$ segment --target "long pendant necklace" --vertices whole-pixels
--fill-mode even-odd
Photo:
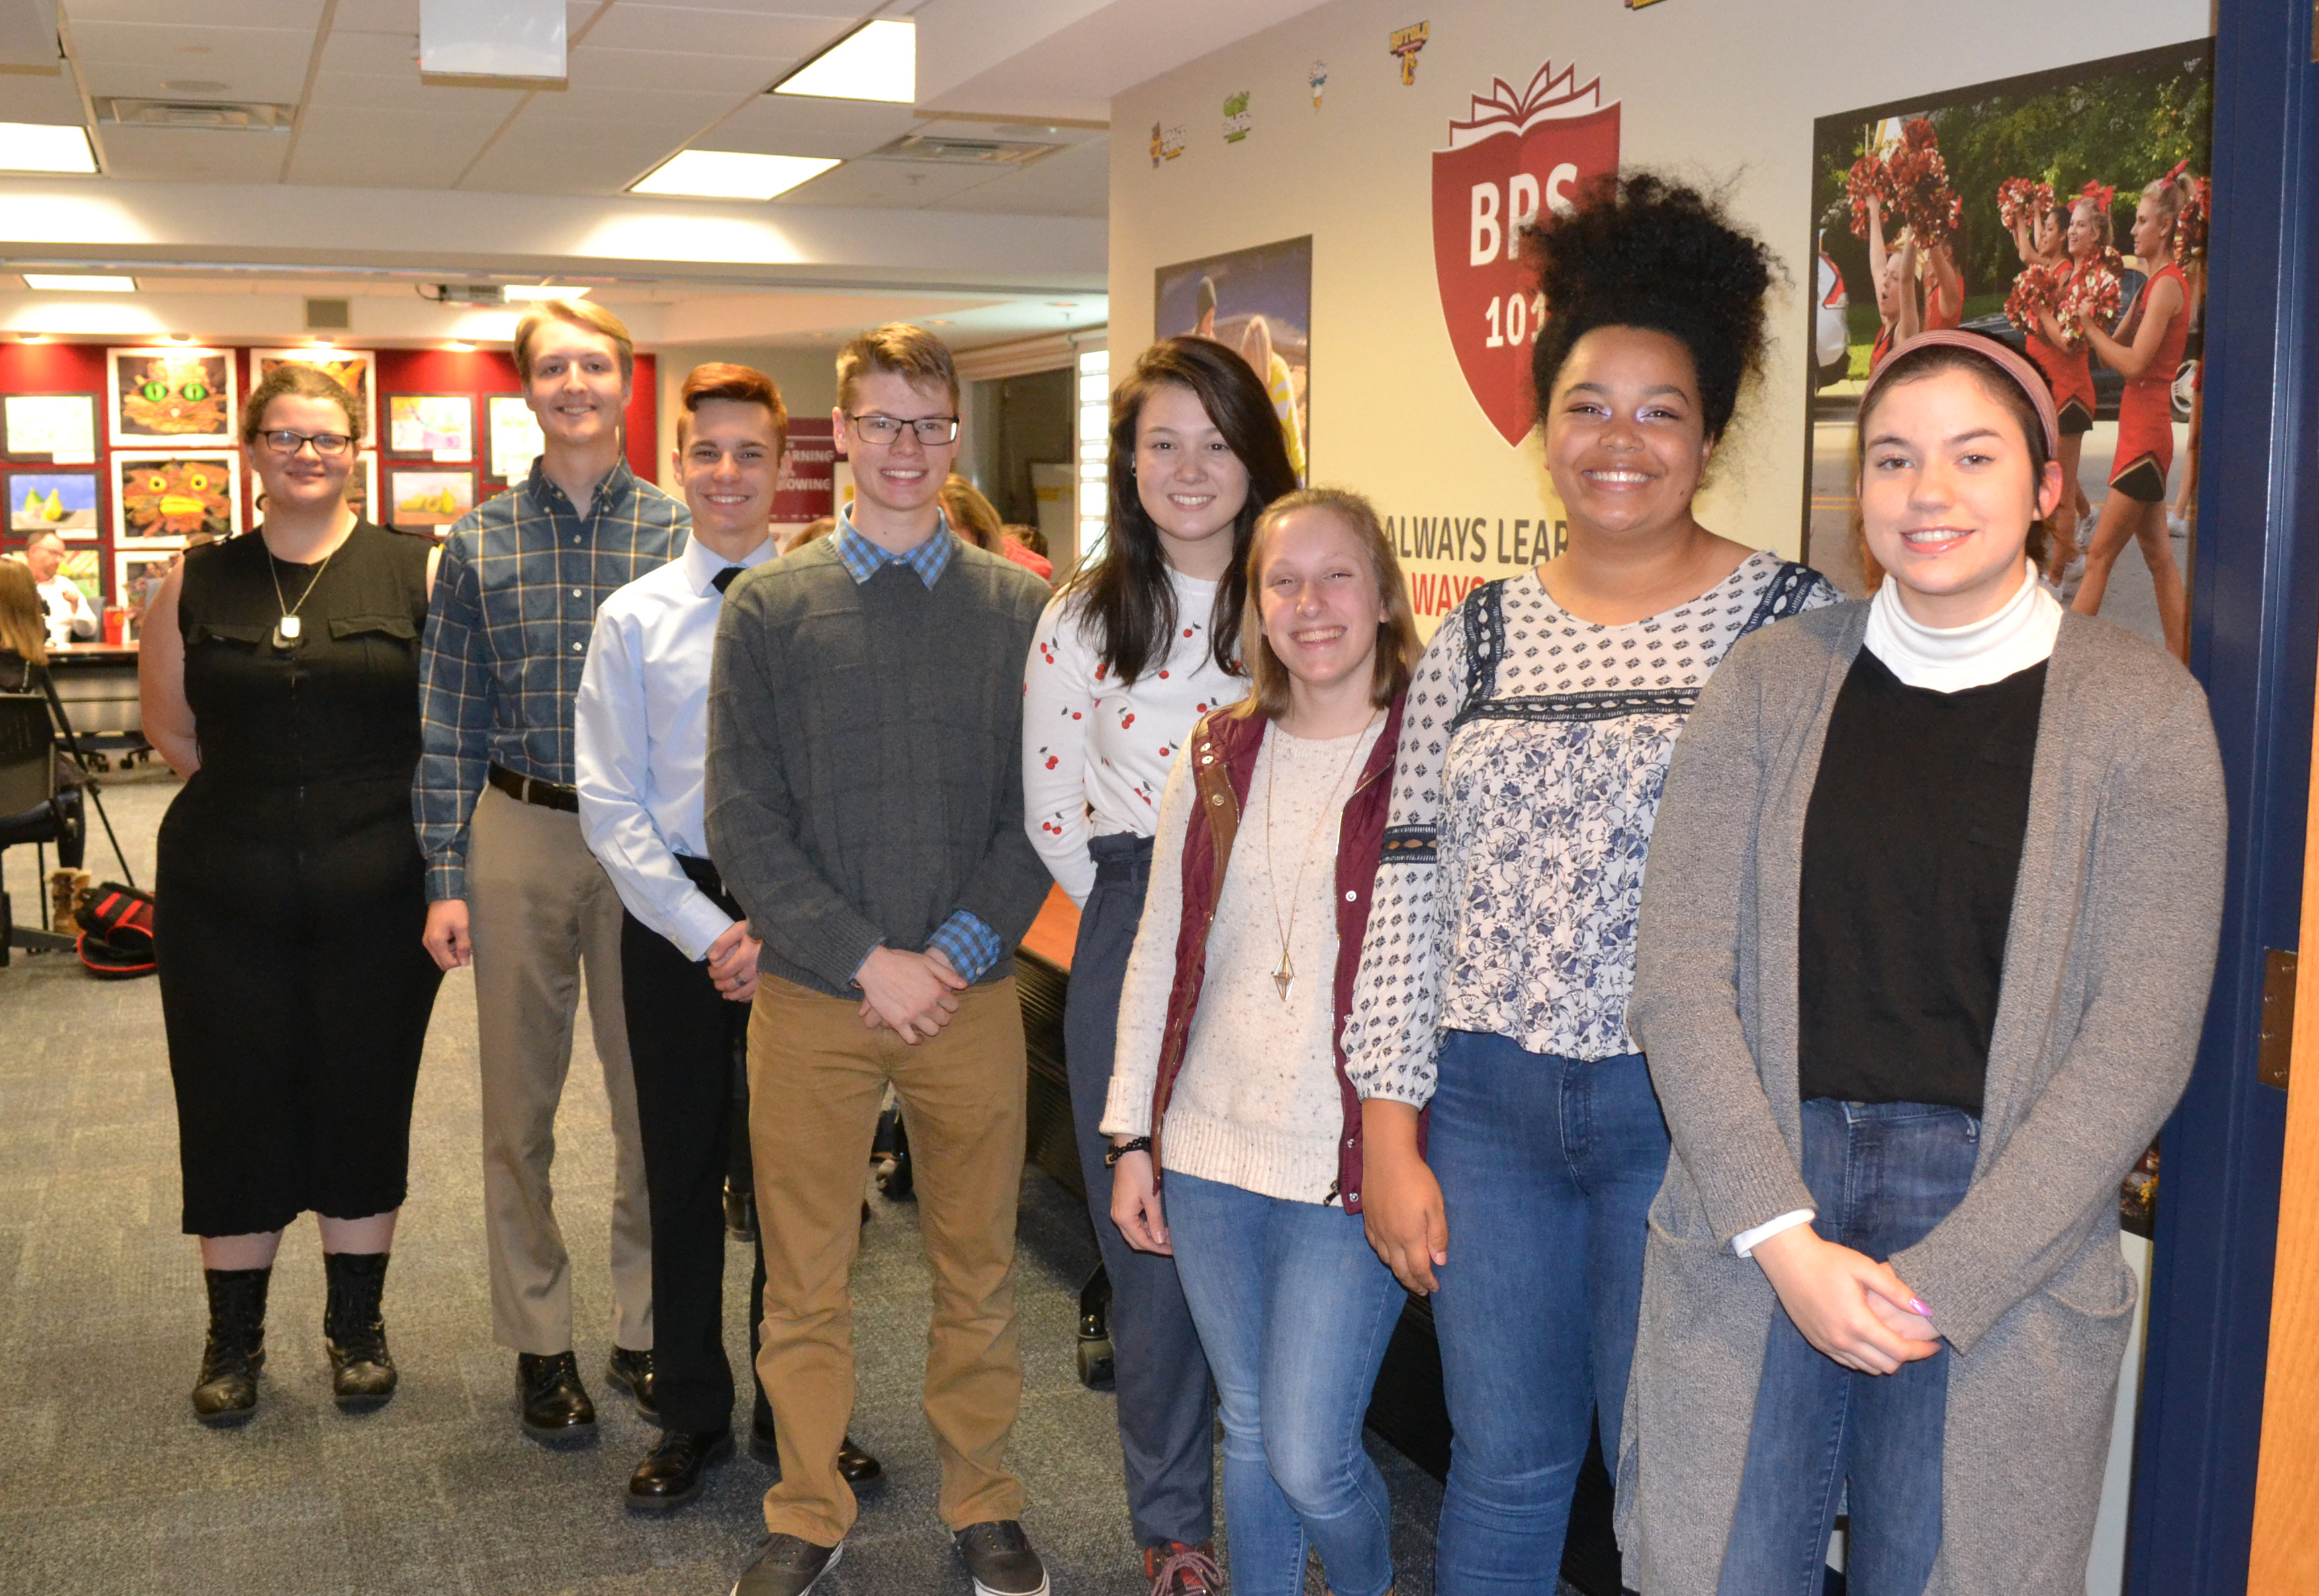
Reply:
[[[279,581],[276,557],[267,549],[267,568],[282,614],[272,631],[271,643],[276,650],[286,653],[294,648],[302,637],[302,625],[297,612],[311,594],[338,549],[334,547],[318,567],[295,604],[286,602]]]
[[[1274,757],[1268,768],[1265,793],[1265,808],[1268,883],[1280,947],[1280,960],[1271,978],[1283,1005],[1289,1003],[1297,977],[1289,949],[1301,901],[1301,884],[1313,843],[1330,814],[1336,808],[1335,795],[1359,753],[1367,728],[1367,725],[1353,737],[1351,749],[1324,795],[1315,822],[1300,852],[1289,909],[1284,920],[1277,897],[1277,872],[1274,866],[1272,798],[1288,734],[1281,733],[1284,742],[1274,746]],[[1374,725],[1376,717],[1373,715],[1368,725]]]

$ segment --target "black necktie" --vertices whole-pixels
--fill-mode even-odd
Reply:
[[[713,576],[712,583],[720,593],[726,591],[744,568],[738,565],[726,565]]]

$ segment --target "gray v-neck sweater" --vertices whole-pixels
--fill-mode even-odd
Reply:
[[[725,883],[764,942],[761,969],[832,996],[855,996],[851,978],[876,945],[916,951],[956,909],[982,918],[1006,950],[985,979],[1012,974],[1012,952],[1043,901],[1051,879],[1025,834],[1020,760],[1022,663],[1048,591],[1014,563],[961,543],[931,590],[906,565],[889,564],[858,584],[825,538],[736,580],[724,601],[711,675],[705,818],[711,852]]]
[[[1968,1195],[1923,1240],[1890,1259],[1952,1348],[1943,1472],[1944,1543],[1926,1596],[1984,1596],[2082,1588],[2135,1286],[2118,1246],[2117,1186],[2181,1095],[2196,1055],[2219,933],[2227,818],[2220,762],[2202,690],[2158,647],[2106,622],[2068,615],[2048,664],[2018,875],[1989,1051],[1979,1160]],[[1642,902],[1630,1025],[1646,1050],[1674,1147],[1649,1218],[1643,1303],[1620,1459],[1620,1535],[1629,1578],[1650,1596],[1711,1596],[1736,1507],[1775,1295],[1757,1264],[1730,1251],[1736,1233],[1813,1203],[1799,1172],[1799,895],[1804,824],[1833,708],[1863,637],[1868,607],[1854,602],[1768,627],[1734,649],[1707,685],[1674,757],[1660,807]]]

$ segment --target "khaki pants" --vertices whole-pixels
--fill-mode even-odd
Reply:
[[[550,1171],[555,1154],[555,1118],[568,1072],[582,967],[594,1043],[601,1064],[614,1139],[614,1185],[610,1248],[616,1345],[639,1350],[653,1347],[649,1213],[622,996],[620,949],[622,906],[609,879],[584,843],[577,815],[525,803],[486,787],[473,815],[468,852],[467,887],[478,1013],[485,1213],[495,1339],[514,1351],[545,1356],[574,1348],[568,1253],[554,1212]]]
[[[1018,1326],[1014,1300],[1016,1212],[1024,1152],[1025,1050],[1016,984],[1011,978],[960,993],[960,1011],[936,1037],[915,1045],[862,1026],[856,1000],[837,999],[766,975],[755,996],[749,1035],[752,1138],[767,1281],[758,1372],[777,1419],[781,1478],[764,1499],[768,1529],[827,1546],[842,1539],[856,1518],[855,1498],[835,1465],[856,1393],[849,1276],[857,1253],[868,1155],[886,1082],[895,1084],[908,1126],[922,1235],[932,1275],[933,1307],[923,1398],[942,1466],[939,1513],[949,1528],[1020,1517],[1026,1493],[1003,1456],[1022,1398]]]

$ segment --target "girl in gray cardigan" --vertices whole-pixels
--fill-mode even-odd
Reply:
[[[1857,1596],[2081,1590],[2134,1286],[2116,1241],[2116,1188],[2187,1082],[2204,1013],[2219,920],[2225,817],[2220,766],[2201,690],[2172,658],[2120,629],[2062,613],[2023,553],[2063,491],[2052,400],[2031,367],[1997,344],[1946,330],[1905,344],[1872,378],[1860,415],[1863,527],[1887,579],[1872,601],[1809,613],[1736,646],[1701,697],[1667,777],[1643,897],[1630,1027],[1646,1050],[1675,1149],[1650,1215],[1642,1313],[1620,1462],[1620,1528],[1628,1579],[1650,1595],[1777,1596],[1819,1591],[1821,1555],[1840,1501],[1849,1500],[1848,1580]]]

